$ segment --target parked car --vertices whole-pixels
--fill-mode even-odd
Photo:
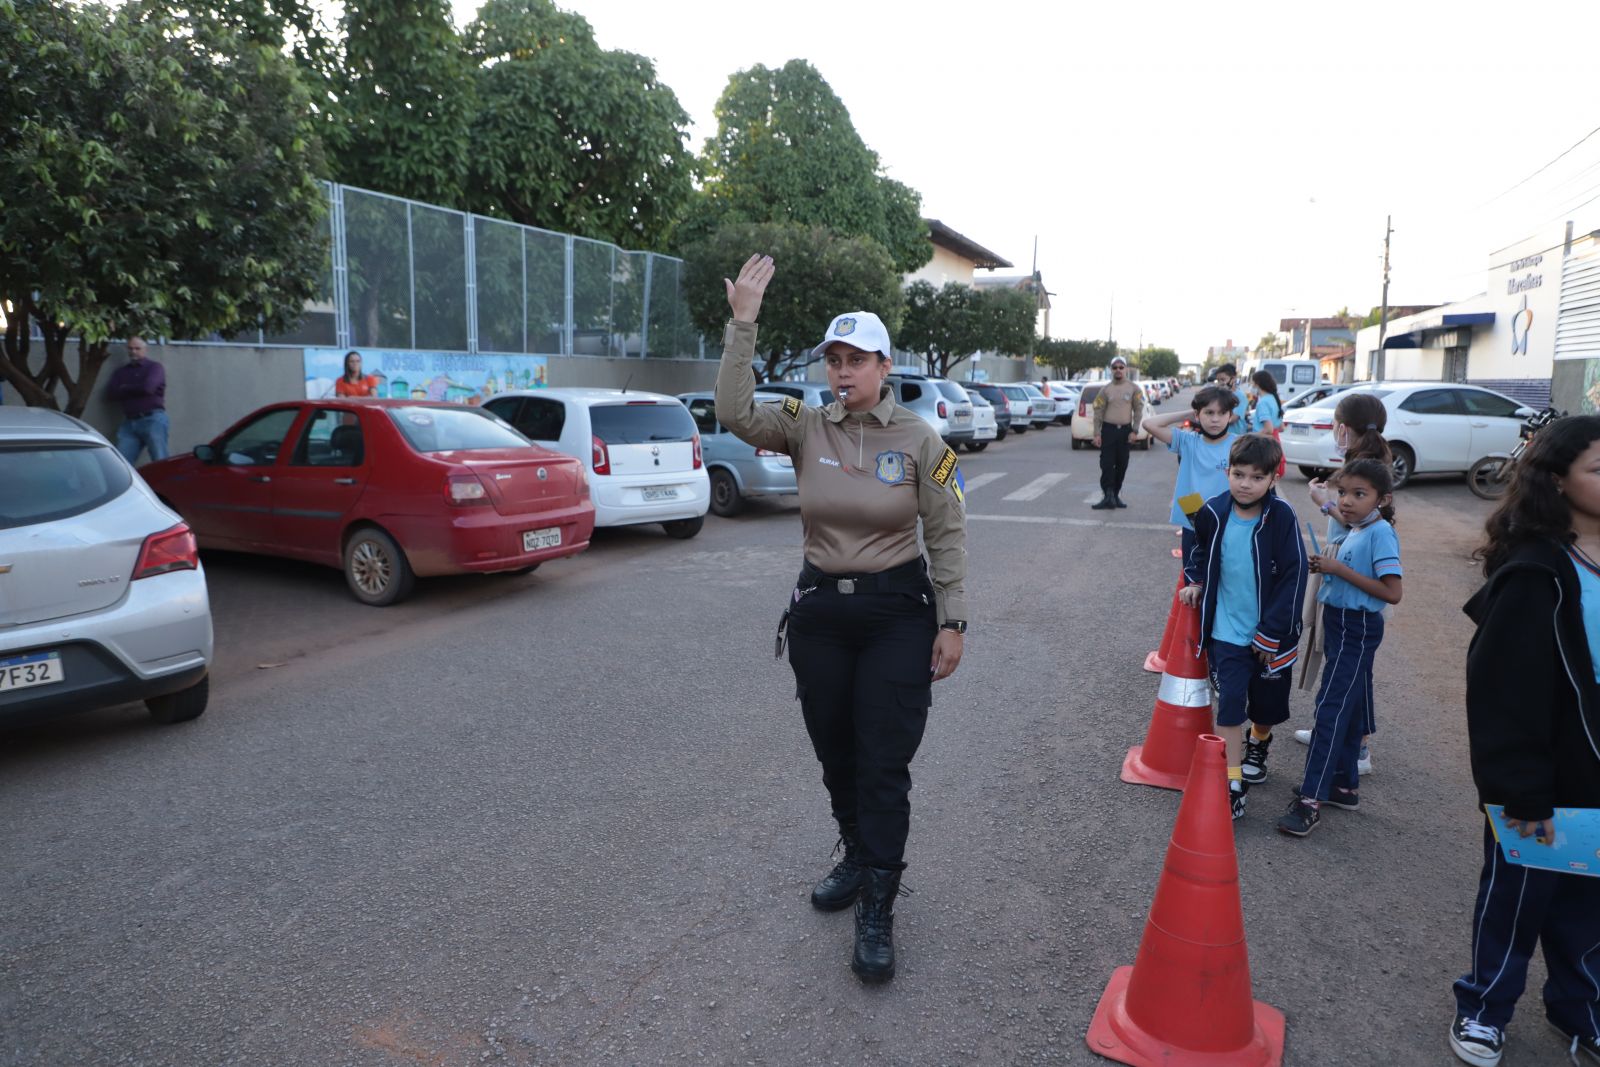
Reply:
[[[1359,383],[1351,388],[1367,391],[1381,398],[1388,413],[1384,433],[1394,455],[1394,481],[1397,489],[1417,474],[1467,472],[1477,460],[1493,452],[1509,452],[1519,441],[1522,422],[1536,412],[1496,392],[1473,386],[1436,382]],[[1306,477],[1323,477],[1339,465],[1333,441],[1333,414],[1342,393],[1335,393],[1308,407],[1286,411],[1282,442],[1288,463],[1296,465]]]
[[[1286,404],[1304,392],[1321,384],[1321,363],[1317,360],[1304,358],[1300,359],[1274,359],[1263,360],[1257,369],[1269,372],[1276,382],[1280,401]],[[1241,383],[1247,386],[1249,374],[1242,376]]]
[[[0,723],[13,724],[141,700],[154,720],[166,724],[191,720],[206,711],[214,639],[206,582],[193,533],[159,498],[105,438],[83,422],[50,409],[0,406],[0,639]]]
[[[1081,391],[1081,384],[1067,381],[1049,381],[1050,395],[1055,404],[1055,422],[1062,425],[1069,425],[1077,407],[1078,395]]]
[[[1033,427],[1042,429],[1055,421],[1055,402],[1044,394],[1038,387],[1031,383],[1023,382],[1018,385],[1027,394],[1030,405],[1030,420]]]
[[[1035,401],[1022,386],[1017,384],[1007,384],[1000,387],[1007,400],[1011,422],[1010,429],[1019,434],[1026,432],[1033,424],[1032,415]]]
[[[701,438],[686,408],[676,397],[656,393],[598,388],[548,388],[510,391],[484,401],[483,408],[503,418],[532,441],[578,459],[587,471],[597,527],[661,523],[669,537],[691,539],[701,530],[710,502],[709,478],[704,467]]]
[[[998,439],[998,424],[995,410],[988,400],[978,393],[968,392],[973,409],[973,439],[964,443],[968,452],[980,452],[987,448],[990,443]]]
[[[965,381],[959,383],[971,398],[980,395],[989,402],[993,409],[997,427],[996,440],[1003,441],[1010,431],[1012,421],[1011,402],[1002,388],[996,384]]]
[[[778,381],[761,383],[758,387],[761,391],[796,397],[809,406],[825,406],[832,403],[835,398],[831,390],[826,383],[809,381]]]
[[[342,569],[352,595],[371,606],[388,606],[410,595],[417,577],[465,573],[526,573],[548,560],[577,554],[587,547],[595,520],[583,469],[568,458],[535,445],[492,416],[474,407],[416,400],[336,399],[272,404],[249,414],[212,442],[141,470],[154,491],[189,522],[202,547],[295,558]]]
[[[716,418],[714,396],[710,391],[680,394],[679,399],[687,408],[701,436],[701,447],[710,487],[710,511],[719,516],[730,517],[742,511],[746,498],[758,496],[796,495],[798,491],[796,473],[790,455],[756,447],[741,440],[721,425]],[[789,394],[769,393],[764,386],[755,393],[757,403],[779,404]]]
[[[1072,440],[1072,448],[1076,450],[1092,446],[1093,438],[1093,403],[1102,388],[1110,382],[1102,380],[1084,383],[1079,399],[1079,404],[1071,424]],[[1133,447],[1148,450],[1150,438],[1141,426],[1135,425],[1131,442]]]
[[[1316,386],[1302,392],[1282,405],[1284,412],[1314,405],[1326,398],[1353,388],[1356,383],[1321,383]]]
[[[963,389],[953,381],[907,372],[895,372],[886,379],[895,393],[896,402],[934,425],[948,446],[953,447],[975,439],[972,403]]]

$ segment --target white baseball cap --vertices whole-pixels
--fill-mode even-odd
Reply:
[[[1119,355],[1117,355],[1111,360],[1109,365],[1113,367],[1120,364],[1126,368],[1128,364],[1125,358]]]
[[[839,315],[833,319],[822,342],[813,349],[813,357],[824,356],[827,347],[836,342],[843,342],[864,351],[878,352],[884,359],[892,359],[892,346],[889,334],[881,319],[874,312],[856,311]]]

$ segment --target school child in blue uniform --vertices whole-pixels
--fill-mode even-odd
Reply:
[[[1309,565],[1324,576],[1318,599],[1323,606],[1324,668],[1317,700],[1315,721],[1302,784],[1277,827],[1282,833],[1306,837],[1318,824],[1323,803],[1353,811],[1359,804],[1358,762],[1362,738],[1371,714],[1373,661],[1384,634],[1384,607],[1402,600],[1402,571],[1392,503],[1392,468],[1374,459],[1350,461],[1329,480],[1337,487],[1339,515],[1348,532],[1332,541]]]
[[[1143,419],[1142,428],[1179,458],[1179,467],[1174,490],[1170,521],[1182,529],[1182,559],[1187,559],[1194,545],[1194,531],[1191,517],[1205,502],[1228,489],[1229,456],[1235,437],[1228,432],[1237,397],[1229,390],[1218,386],[1206,386],[1191,398],[1191,413],[1177,412]],[[1187,429],[1178,424],[1191,419],[1197,428]]]
[[[1233,819],[1243,816],[1248,786],[1264,781],[1273,726],[1288,719],[1292,667],[1297,658],[1307,563],[1294,509],[1273,491],[1283,450],[1271,437],[1250,434],[1237,437],[1231,447],[1228,491],[1208,501],[1194,516],[1195,545],[1185,562],[1184,602],[1201,610],[1200,629],[1217,698],[1217,730],[1226,742],[1229,798]]]
[[[1472,768],[1481,804],[1502,803],[1506,820],[1498,829],[1528,853],[1550,841],[1555,808],[1600,808],[1600,415],[1561,418],[1540,431],[1519,462],[1508,496],[1487,523],[1487,542],[1479,553],[1488,581],[1464,608],[1478,626],[1467,655],[1467,726]],[[1472,922],[1471,969],[1453,984],[1458,1011],[1448,1038],[1457,1057],[1477,1067],[1493,1067],[1501,1058],[1504,1034],[1525,984],[1528,963],[1537,941],[1543,950],[1549,976],[1542,993],[1546,1016],[1573,1063],[1600,1063],[1600,878],[1507,863],[1486,818],[1483,839],[1484,859]]]

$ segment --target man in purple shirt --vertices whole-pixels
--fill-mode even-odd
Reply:
[[[152,461],[167,459],[169,423],[164,404],[165,374],[162,364],[146,358],[147,345],[141,337],[130,337],[127,342],[129,361],[113,373],[107,388],[107,396],[122,407],[125,419],[117,433],[116,447],[130,463],[137,465],[141,452],[147,450]]]

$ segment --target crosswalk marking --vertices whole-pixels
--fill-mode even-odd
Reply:
[[[1069,477],[1068,473],[1055,472],[1041,475],[1021,488],[1005,496],[1003,500],[1023,502],[1034,500],[1041,496],[1055,485]]]
[[[965,480],[964,493],[969,494],[989,484],[1006,476],[1008,472],[986,472]]]
[[[1173,528],[1170,523],[1124,522],[1087,518],[1055,516],[1007,515],[989,515],[967,513],[966,520],[995,521],[1031,524],[1046,524],[1088,527],[1107,527],[1131,529],[1169,531]]]

